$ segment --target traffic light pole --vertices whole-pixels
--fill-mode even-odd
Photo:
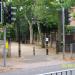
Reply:
[[[4,61],[3,59],[4,67],[6,67],[6,26],[4,26],[4,44],[3,55]]]
[[[4,20],[3,24],[4,28],[4,43],[3,56],[3,64],[5,68],[6,66],[6,22],[5,17],[6,17],[5,13],[6,5],[4,1]]]

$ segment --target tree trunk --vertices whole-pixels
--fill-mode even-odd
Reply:
[[[39,35],[39,39],[40,45],[42,41],[41,38],[41,34],[39,22],[37,22],[38,30]]]
[[[30,33],[30,44],[34,43],[33,42],[33,32],[32,25],[29,25]]]
[[[50,47],[52,47],[52,34],[50,32]]]
[[[18,31],[16,30],[18,30],[16,26],[15,27],[15,31],[16,41],[18,41]]]
[[[33,31],[32,24],[29,20],[27,16],[25,14],[25,19],[28,21],[30,33],[30,44],[34,43],[33,42]]]
[[[60,52],[62,47],[61,47],[62,35],[62,18],[61,11],[58,16],[59,16],[59,23],[58,27],[57,40],[57,50],[56,51],[57,53]]]
[[[42,48],[45,48],[45,45],[46,41],[45,43],[46,36],[43,32],[42,34]]]

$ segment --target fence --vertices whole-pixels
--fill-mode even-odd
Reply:
[[[36,74],[39,75],[75,75],[75,71],[74,73],[75,69],[66,69],[68,70],[64,70],[52,72],[40,74]]]

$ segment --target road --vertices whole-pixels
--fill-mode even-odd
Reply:
[[[63,60],[62,58],[62,54],[60,54],[56,55],[55,51],[54,53],[52,49],[49,49],[49,54],[47,57],[45,49],[43,49],[36,47],[36,54],[34,57],[33,52],[33,46],[27,45],[28,46],[24,45],[21,45],[22,54],[22,58],[19,59],[18,57],[17,62],[15,61],[16,59],[16,57],[18,53],[18,49],[17,46],[18,48],[17,44],[12,44],[11,52],[12,54],[10,55],[14,58],[15,58],[15,60],[14,59],[12,60],[7,62],[7,64],[10,63],[8,64],[15,66],[13,67],[20,66],[19,69],[7,71],[2,73],[0,73],[0,75],[35,75],[45,73],[56,71],[63,70],[69,68],[73,68],[71,67],[75,68],[75,61],[70,61],[68,62]],[[62,66],[65,64],[70,64],[73,66],[64,67]]]
[[[59,71],[59,70],[63,70],[64,68],[61,67],[61,65],[54,65],[54,66],[44,66],[44,67],[33,68],[33,69],[21,69],[21,70],[12,71],[12,72],[5,72],[5,73],[0,73],[0,75],[37,75],[37,74],[48,73],[48,72]],[[75,72],[73,72],[73,75],[75,75]],[[65,73],[62,74],[65,75]],[[68,75],[71,75],[68,73]],[[60,75],[60,74],[57,74]],[[65,68],[66,69],[66,68]]]

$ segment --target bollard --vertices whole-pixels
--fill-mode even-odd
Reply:
[[[35,57],[35,47],[33,47],[33,54]]]
[[[70,75],[72,75],[72,70],[70,70]]]
[[[55,74],[58,75],[58,73]]]
[[[61,74],[62,75],[62,71]]]
[[[71,48],[73,47],[71,43],[70,46],[71,58],[72,59],[73,50],[72,52],[73,49]]]
[[[48,44],[46,44],[46,55],[48,55]]]
[[[8,49],[7,56],[10,57],[11,57],[11,42],[12,41],[8,40]]]
[[[48,38],[46,38],[46,55],[48,55]]]
[[[46,55],[48,55],[48,46],[46,49]]]
[[[67,71],[66,70],[66,75],[67,75]]]

